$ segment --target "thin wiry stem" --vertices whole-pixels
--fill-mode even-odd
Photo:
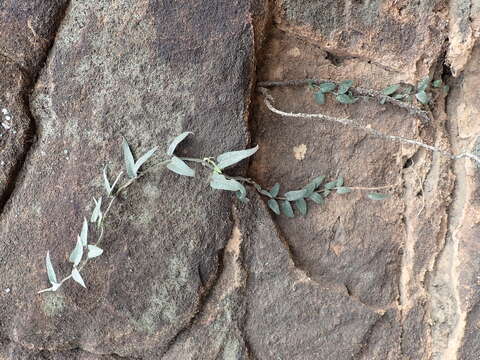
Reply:
[[[419,117],[424,122],[431,122],[431,114],[428,112],[408,103],[400,101],[389,96],[386,96],[380,91],[353,86],[349,88],[353,95],[371,97],[384,102],[388,103],[406,110],[410,113]],[[303,86],[313,84],[318,85],[325,82],[331,82],[331,80],[323,79],[301,79],[297,80],[273,81],[258,82],[257,85],[262,92],[261,88],[289,86]]]
[[[480,157],[468,152],[463,152],[459,154],[455,154],[427,144],[414,140],[409,139],[399,136],[385,134],[373,128],[364,126],[355,120],[347,118],[338,118],[319,113],[295,113],[282,111],[273,106],[273,98],[265,87],[259,89],[265,97],[264,102],[268,109],[274,113],[284,117],[301,118],[314,118],[326,121],[335,122],[364,131],[374,136],[394,141],[413,145],[421,147],[433,152],[435,152],[453,160],[464,158],[468,158],[480,164]]]

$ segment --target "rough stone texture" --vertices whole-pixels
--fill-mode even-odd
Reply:
[[[453,0],[389,1],[281,1],[243,0],[239,2],[131,0],[89,2],[72,0],[66,10],[66,1],[9,1],[0,4],[0,69],[3,73],[0,108],[9,108],[14,132],[0,130],[0,195],[0,360],[229,359],[479,360],[478,332],[480,320],[478,168],[468,160],[455,162],[414,147],[392,143],[340,125],[312,120],[282,118],[267,111],[261,95],[252,92],[253,81],[306,78],[353,79],[356,85],[377,90],[398,82],[414,83],[427,74],[443,79],[453,89],[447,98],[438,90],[431,108],[433,120],[426,125],[402,110],[364,98],[351,107],[334,103],[330,97],[324,106],[317,105],[307,87],[272,89],[276,107],[286,111],[321,112],[340,117],[349,117],[387,133],[412,138],[456,152],[480,148],[478,94],[480,47],[474,43],[478,33],[478,6],[475,1]],[[161,171],[145,176],[116,203],[103,247],[106,253],[82,271],[88,291],[69,281],[57,293],[34,294],[47,285],[43,262],[49,249],[58,274],[69,274],[67,260],[82,220],[92,209],[91,197],[102,194],[101,169],[107,164],[112,175],[121,170],[120,138],[125,135],[137,155],[157,144],[164,150],[170,139],[185,129],[196,133],[179,147],[179,154],[204,156],[247,146],[252,138],[260,147],[247,172],[266,188],[281,181],[283,191],[300,187],[315,175],[344,176],[348,185],[372,187],[392,184],[390,200],[370,202],[362,191],[332,196],[324,206],[311,206],[308,216],[291,220],[273,215],[254,193],[249,204],[237,204],[230,195],[209,189],[206,170],[199,169],[197,181]],[[451,65],[452,79],[444,61]]]
[[[233,148],[244,148],[248,141],[244,118],[251,84],[253,33],[248,17],[249,2],[213,4],[207,1],[191,4],[125,0],[88,2],[73,1],[69,7],[46,64],[35,87],[31,102],[37,125],[38,139],[26,161],[26,169],[2,215],[0,226],[0,283],[11,292],[2,291],[0,304],[1,332],[4,337],[29,349],[59,350],[80,348],[93,353],[157,359],[201,308],[201,303],[217,276],[219,251],[224,247],[231,231],[230,208],[225,193],[208,191],[206,182],[187,179],[165,171],[146,177],[121,200],[113,213],[111,226],[104,243],[107,250],[103,259],[85,269],[84,278],[89,287],[87,292],[71,281],[61,292],[36,296],[36,291],[46,287],[44,257],[48,249],[59,274],[68,274],[69,268],[65,261],[71,251],[83,217],[92,209],[91,195],[102,193],[100,171],[106,163],[115,171],[121,163],[120,145],[123,134],[138,154],[157,144],[164,149],[173,136],[187,129],[195,132],[195,137],[183,148],[186,154],[214,154]]]
[[[442,50],[443,43],[446,37],[445,29],[446,25],[447,1],[443,0],[400,1],[394,0],[371,0],[363,1],[347,0],[343,1],[331,0],[314,0],[307,3],[300,0],[282,0],[277,21],[281,29],[299,35],[336,54],[357,57],[374,62],[393,71],[405,74],[411,81],[426,74]]]

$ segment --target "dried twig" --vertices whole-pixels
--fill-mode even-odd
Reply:
[[[389,96],[385,96],[381,91],[352,86],[350,89],[353,95],[360,96],[371,97],[384,102],[388,103],[406,110],[411,114],[418,116],[425,123],[431,121],[430,113],[408,103],[400,101]],[[301,79],[299,80],[273,81],[258,82],[257,87],[264,88],[286,86],[301,86],[313,84],[318,85],[325,82],[329,82],[332,80],[322,79]]]
[[[362,125],[356,120],[345,118],[338,118],[318,113],[314,114],[306,113],[297,113],[285,112],[274,107],[273,104],[274,100],[266,88],[259,88],[259,90],[265,97],[264,102],[268,109],[274,113],[285,117],[302,118],[315,118],[327,121],[339,123],[348,126],[362,130],[374,136],[399,142],[418,146],[433,152],[436,152],[444,156],[454,160],[465,158],[469,158],[480,164],[480,158],[472,153],[464,152],[459,154],[455,154],[427,144],[414,140],[408,139],[398,136],[385,134],[373,128]]]

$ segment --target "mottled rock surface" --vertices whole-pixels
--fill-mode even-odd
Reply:
[[[429,123],[395,106],[364,97],[352,105],[337,104],[329,95],[325,105],[317,105],[308,86],[271,88],[275,106],[286,112],[320,113],[354,119],[366,127],[431,144],[451,152],[480,151],[478,89],[480,79],[479,8],[474,0],[377,1],[283,1],[243,0],[236,2],[135,0],[7,1],[0,4],[0,86],[0,124],[0,162],[0,360],[35,359],[61,360],[170,359],[419,360],[476,360],[480,358],[480,252],[478,237],[480,216],[478,200],[479,167],[469,160],[454,161],[413,146],[388,141],[340,124],[275,115],[265,107],[263,95],[254,91],[255,81],[315,78],[353,80],[356,86],[380,90],[393,83],[414,84],[427,74],[451,86],[449,93],[436,89]],[[306,217],[275,216],[252,190],[249,204],[240,204],[229,194],[208,188],[208,170],[199,168],[196,180],[161,170],[145,175],[116,202],[102,248],[106,252],[82,271],[88,290],[68,281],[57,293],[35,294],[47,286],[44,259],[48,249],[59,276],[71,272],[67,260],[84,218],[92,212],[92,197],[102,195],[101,171],[106,164],[112,176],[122,169],[121,140],[127,138],[136,156],[158,144],[162,153],[173,136],[187,130],[196,133],[177,148],[180,155],[204,157],[258,143],[261,149],[247,165],[232,170],[239,175],[242,171],[267,188],[280,181],[283,191],[297,189],[316,175],[343,176],[347,186],[378,189],[391,195],[386,201],[370,201],[362,188],[345,195],[332,194],[324,206],[312,205]]]

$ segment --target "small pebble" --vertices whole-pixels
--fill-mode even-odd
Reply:
[[[7,115],[6,117],[5,115],[5,120],[10,121],[11,119],[11,117]]]
[[[8,110],[5,108],[3,108],[2,111],[2,113],[6,115],[7,113],[8,115]]]
[[[6,288],[5,291],[6,293],[10,293],[11,289],[10,288]]]

